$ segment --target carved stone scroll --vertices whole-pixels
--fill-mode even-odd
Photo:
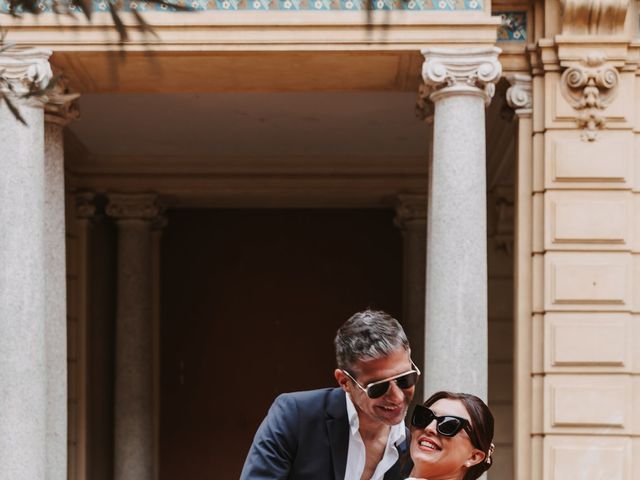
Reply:
[[[629,8],[629,0],[561,0],[563,13],[562,18],[562,33],[573,35],[613,35],[623,33],[626,15]]]
[[[578,113],[576,120],[579,127],[583,129],[583,138],[589,141],[594,141],[597,135],[597,131],[605,126],[606,121],[603,112],[611,103],[617,94],[619,85],[619,74],[615,67],[606,63],[606,58],[600,53],[589,54],[579,65],[568,67],[561,76],[561,91],[564,97]]]

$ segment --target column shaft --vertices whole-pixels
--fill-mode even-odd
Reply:
[[[151,219],[158,213],[152,205],[153,196],[111,195],[107,213],[117,218],[118,232],[118,257],[115,396],[115,431],[114,480],[152,480],[153,474],[152,332]]]
[[[66,272],[64,174],[63,127],[57,124],[45,123],[45,191],[44,214],[45,273],[45,298],[47,313],[45,326],[47,395],[47,480],[66,480],[67,476],[67,346]]]
[[[427,318],[425,333],[428,344],[425,361],[428,371],[426,378],[428,392],[444,389],[472,392],[486,399],[487,389],[488,328],[487,323],[486,184],[484,112],[484,100],[480,95],[448,96],[436,102],[434,124],[434,148],[430,197],[431,217],[428,221]]]
[[[46,251],[48,247],[44,226],[46,212],[44,132],[44,112],[20,102],[14,96],[13,101],[28,125],[21,124],[4,104],[0,106],[0,234],[0,480],[28,480],[49,478],[47,467],[47,389],[46,320],[48,312],[46,306],[45,281],[47,269]],[[51,51],[39,49],[13,49],[0,53],[0,66],[4,76],[12,85],[12,91],[19,94],[26,91],[31,81],[45,83],[52,76],[48,61]],[[4,93],[11,94],[8,88]]]
[[[488,387],[488,348],[487,293],[485,121],[484,106],[493,93],[493,82],[499,78],[501,71],[497,58],[498,49],[469,50],[443,50],[432,49],[424,51],[423,77],[426,85],[432,88],[430,99],[435,103],[433,145],[429,198],[429,217],[427,221],[427,267],[425,381],[427,395],[438,390],[449,390],[470,392],[486,400]]]
[[[20,110],[29,127],[18,123],[6,107],[0,108],[0,172],[0,237],[0,406],[0,480],[31,480],[45,477],[45,444],[47,424],[46,407],[47,368],[45,354],[45,252],[43,239],[44,171],[44,149],[43,114],[41,110],[25,107]]]

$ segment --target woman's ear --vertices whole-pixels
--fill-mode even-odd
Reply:
[[[474,448],[471,452],[464,465],[468,468],[470,468],[484,461],[486,454],[480,450]]]

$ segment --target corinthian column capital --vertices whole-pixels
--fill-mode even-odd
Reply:
[[[106,208],[107,215],[119,220],[146,220],[151,221],[157,219],[161,212],[160,208],[157,204],[157,194],[108,194],[109,201]]]
[[[517,117],[530,116],[532,112],[532,80],[531,76],[522,74],[515,74],[507,77],[508,80],[511,85],[506,92],[506,99],[509,106],[514,109]]]
[[[427,89],[430,99],[434,101],[447,95],[466,94],[474,94],[484,96],[486,102],[489,103],[495,92],[495,84],[500,78],[502,70],[498,57],[501,50],[495,47],[488,48],[459,48],[455,49],[441,48],[429,48],[421,51],[425,59],[422,69],[422,77]]]
[[[51,50],[40,48],[11,48],[0,53],[0,70],[2,73],[2,79],[0,82],[0,91],[5,94],[13,94],[19,96],[29,92],[32,86],[45,87],[49,82],[53,76],[50,64],[48,60],[52,53]]]

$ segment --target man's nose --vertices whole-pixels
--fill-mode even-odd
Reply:
[[[400,400],[404,398],[404,392],[400,389],[395,381],[391,381],[389,389],[387,393],[390,398],[396,400],[400,399]]]

